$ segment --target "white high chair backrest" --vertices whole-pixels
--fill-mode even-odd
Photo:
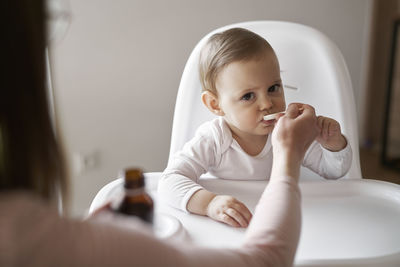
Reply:
[[[356,111],[351,81],[346,64],[341,53],[334,43],[320,32],[310,27],[294,23],[275,21],[253,21],[233,24],[214,30],[201,39],[192,52],[185,66],[178,92],[174,116],[169,157],[182,148],[185,143],[192,138],[199,125],[208,120],[213,119],[215,115],[208,111],[201,101],[201,86],[198,71],[198,62],[200,50],[211,34],[235,27],[245,28],[254,32],[266,39],[276,52],[281,68],[281,75],[284,87],[286,103],[299,102],[310,104],[315,108],[317,115],[322,115],[336,119],[340,123],[342,131],[350,143],[353,150],[353,158],[351,169],[345,177],[350,178],[362,178],[360,169]],[[302,168],[301,175],[302,179],[317,177],[319,176],[305,168]]]

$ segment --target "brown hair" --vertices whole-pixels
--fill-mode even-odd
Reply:
[[[237,61],[253,59],[254,57],[258,56],[267,49],[272,49],[269,43],[262,37],[251,31],[241,28],[232,28],[225,31],[212,35],[201,49],[199,63],[199,73],[203,91],[207,90],[217,94],[216,85],[216,80],[219,73],[224,67],[233,62]]]
[[[65,197],[66,189],[66,174],[63,156],[57,143],[49,111],[46,81],[46,71],[45,51],[46,47],[45,14],[44,1],[36,0],[5,0],[0,3],[0,35],[2,39],[0,46],[2,53],[1,63],[0,96],[0,192],[19,190],[26,190],[41,196],[48,200],[56,199],[60,190]]]

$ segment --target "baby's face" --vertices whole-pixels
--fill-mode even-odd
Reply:
[[[251,60],[234,62],[226,66],[217,77],[216,84],[218,94],[219,104],[224,114],[224,117],[234,134],[245,138],[254,136],[267,135],[272,132],[275,122],[271,121],[266,121],[262,118],[266,115],[271,114],[285,110],[285,102],[283,88],[280,73],[279,63],[273,51],[268,49],[262,56]]]

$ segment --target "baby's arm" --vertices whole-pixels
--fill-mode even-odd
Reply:
[[[318,137],[317,135],[316,141],[320,143],[325,149],[335,152],[339,151],[345,148],[347,144],[346,138],[342,135],[341,130],[340,124],[334,119],[322,116],[318,116],[317,120],[317,124],[320,131]]]
[[[319,132],[314,143],[310,147],[303,162],[303,166],[305,166],[327,179],[336,179],[345,175],[351,167],[352,157],[352,149],[346,139],[341,132],[341,128],[339,123],[333,119],[321,116],[317,116],[317,124]]]
[[[223,222],[236,227],[247,227],[252,215],[246,206],[231,196],[217,195],[204,189],[202,186],[197,183],[199,177],[215,164],[215,158],[217,157],[218,145],[214,138],[215,133],[208,134],[203,132],[203,134],[199,134],[185,145],[183,149],[174,155],[165,171],[163,173],[158,185],[158,192],[161,198],[170,205],[188,212],[194,213],[207,216],[215,220]]]

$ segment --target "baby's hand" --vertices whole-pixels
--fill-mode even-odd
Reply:
[[[342,136],[341,131],[340,124],[336,120],[326,117],[318,116],[317,120],[317,124],[320,130],[320,132],[316,139],[323,147],[331,151],[339,151],[346,147],[347,142],[343,135]]]
[[[251,213],[245,205],[233,197],[228,195],[217,195],[212,199],[208,205],[207,210],[207,216],[217,221],[219,221],[235,227],[247,227],[251,219],[252,215]]]

